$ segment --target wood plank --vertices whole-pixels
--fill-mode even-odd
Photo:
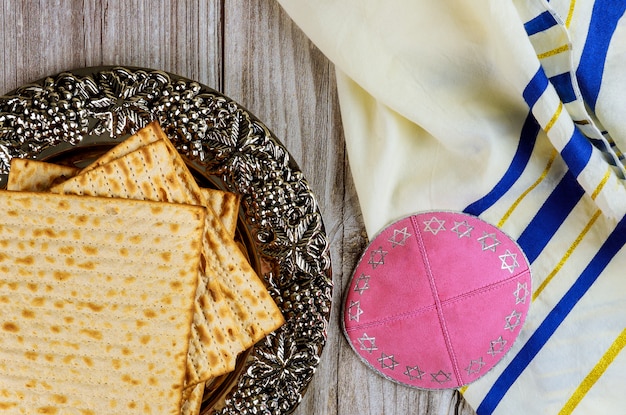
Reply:
[[[101,64],[125,65],[159,69],[193,79],[216,89],[221,89],[222,62],[220,0],[168,1],[137,0],[126,2],[104,2],[102,13],[102,37],[100,45],[94,44],[93,48],[101,47]]]
[[[82,6],[77,2],[69,0],[58,0],[50,3],[28,2],[2,2],[0,22],[3,70],[0,79],[0,87],[3,92],[7,92],[25,83],[33,81],[56,72],[85,65],[80,52],[84,49],[84,36],[81,22],[76,22],[76,16],[82,13]]]
[[[62,71],[86,66],[117,65],[135,66],[158,69],[185,76],[221,90],[222,61],[220,0],[205,1],[201,0],[180,2],[173,0],[155,2],[148,0],[140,0],[127,2],[90,0],[81,1],[69,0],[56,0],[52,2],[2,2],[0,22],[0,41],[3,47],[2,55],[3,71],[0,77],[1,92],[7,92],[21,85]]]

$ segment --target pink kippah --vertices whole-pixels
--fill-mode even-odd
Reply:
[[[398,221],[384,229],[369,245],[356,268],[346,296],[343,314],[345,334],[354,350],[366,363],[385,377],[410,386],[429,389],[456,388],[470,383],[483,375],[495,365],[511,347],[518,335],[525,320],[531,300],[531,273],[526,257],[515,242],[497,228],[476,217],[457,212],[437,211],[417,214]]]

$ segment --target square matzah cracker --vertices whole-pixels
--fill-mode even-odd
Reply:
[[[195,206],[25,192],[0,191],[0,307],[0,408],[11,414],[63,413],[98,414],[179,414],[194,295],[196,289],[205,209]]]

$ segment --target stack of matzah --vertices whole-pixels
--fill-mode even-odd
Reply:
[[[5,207],[0,222],[0,260],[0,302],[5,320],[0,345],[5,355],[0,361],[0,385],[10,386],[0,392],[0,413],[67,413],[100,414],[167,413],[198,414],[205,382],[234,369],[236,356],[285,322],[280,312],[233,239],[238,201],[231,193],[200,189],[177,152],[155,122],[120,144],[84,170],[33,161],[13,159],[7,190],[0,193],[0,205]]]

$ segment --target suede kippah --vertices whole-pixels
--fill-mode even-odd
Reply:
[[[373,239],[356,267],[344,304],[343,319],[345,334],[356,353],[371,367],[385,377],[410,386],[429,389],[445,389],[463,386],[479,378],[495,365],[511,347],[520,332],[531,301],[531,272],[525,256],[515,241],[495,227],[476,217],[456,212],[437,211],[417,214],[400,220],[387,227]]]

